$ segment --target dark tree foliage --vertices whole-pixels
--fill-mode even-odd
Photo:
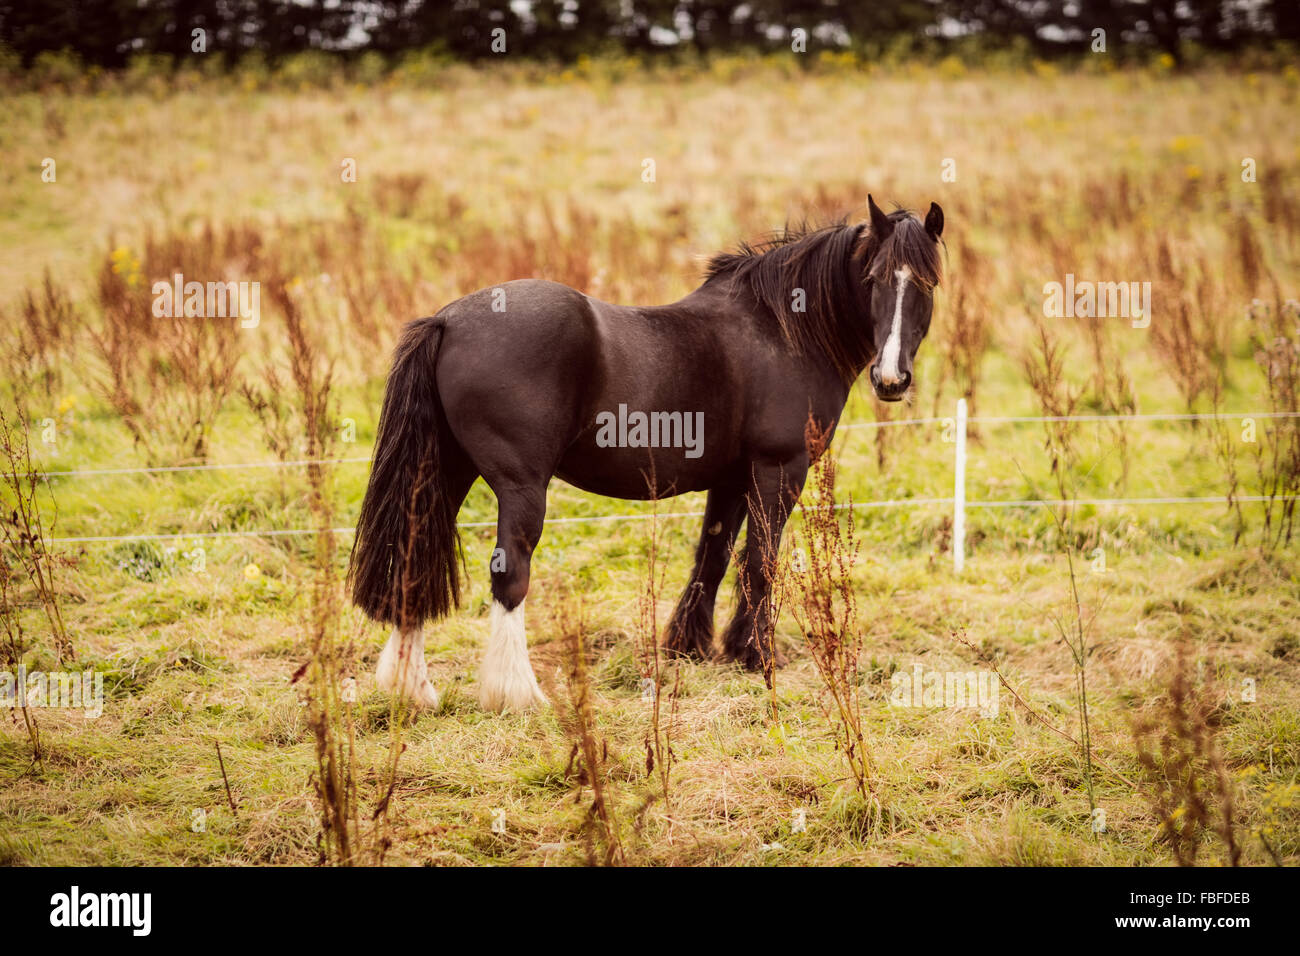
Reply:
[[[135,53],[161,54],[179,61],[190,54],[195,29],[205,31],[207,50],[224,52],[230,60],[255,50],[271,59],[310,49],[393,53],[431,47],[457,59],[474,60],[490,56],[494,29],[504,29],[509,53],[568,62],[581,54],[774,49],[788,44],[791,29],[806,29],[810,47],[876,49],[899,39],[940,45],[974,34],[989,46],[1020,39],[1044,55],[1084,49],[1094,29],[1105,29],[1108,44],[1141,44],[1179,56],[1185,41],[1221,51],[1272,39],[1300,42],[1300,2],[1293,0],[802,0],[529,0],[523,4],[501,0],[0,0],[0,41],[29,64],[40,52],[69,50],[88,63],[120,68]]]
[[[966,27],[1004,37],[1019,36],[1050,52],[1050,48],[1067,42],[1086,43],[1095,29],[1105,29],[1108,43],[1145,43],[1179,57],[1182,43],[1190,41],[1211,49],[1230,49],[1261,38],[1272,37],[1292,41],[1300,38],[1297,0],[1262,0],[1258,3],[1239,3],[1228,0],[942,0],[940,16]]]

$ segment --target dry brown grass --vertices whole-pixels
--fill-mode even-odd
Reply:
[[[96,384],[101,396],[113,408],[150,465],[206,460],[211,429],[222,405],[235,386],[240,350],[237,336],[240,320],[238,316],[222,318],[185,315],[185,303],[173,303],[172,316],[154,316],[154,281],[170,282],[175,273],[183,274],[186,282],[251,281],[262,252],[262,236],[249,228],[207,229],[195,238],[180,233],[146,240],[141,259],[121,246],[101,258],[95,305],[100,321],[86,320],[84,329],[100,363]]]
[[[0,406],[0,478],[7,514],[0,514],[0,623],[5,641],[0,646],[0,664],[21,700],[5,702],[19,711],[30,744],[33,763],[39,768],[45,755],[36,717],[17,682],[25,681],[25,666],[31,643],[24,628],[25,607],[33,598],[40,611],[45,626],[42,634],[60,664],[75,662],[77,656],[66,627],[55,582],[56,568],[66,568],[72,563],[67,556],[51,551],[47,536],[57,519],[42,515],[45,479],[32,460],[29,428],[24,420],[12,421]]]
[[[555,633],[564,650],[566,701],[556,713],[560,726],[572,741],[564,776],[573,782],[575,803],[584,803],[585,790],[590,789],[590,803],[583,818],[582,835],[589,865],[622,865],[625,859],[616,805],[611,791],[609,741],[598,737],[590,676],[586,632],[582,599],[561,586],[552,607]],[[660,773],[666,806],[668,801],[667,769]],[[647,761],[651,759],[652,749],[647,740]],[[659,731],[656,720],[654,731],[657,743]],[[671,759],[665,755],[660,763]]]
[[[1252,307],[1251,314],[1255,322],[1252,338],[1255,349],[1255,361],[1264,379],[1269,411],[1281,417],[1268,420],[1262,425],[1263,439],[1255,444],[1256,473],[1261,494],[1267,496],[1260,544],[1270,548],[1291,544],[1297,503],[1300,499],[1300,417],[1300,375],[1300,306],[1293,300],[1285,302],[1275,301],[1271,306],[1259,304]]]
[[[992,340],[992,315],[996,301],[990,296],[988,272],[993,267],[986,257],[977,251],[966,236],[959,236],[953,243],[956,249],[956,266],[952,271],[951,304],[944,322],[944,331],[936,336],[942,361],[939,380],[934,390],[934,416],[938,418],[940,405],[948,380],[953,381],[958,397],[967,398],[969,414],[973,417],[978,415],[977,398],[983,360]]]
[[[1036,340],[1033,346],[1022,354],[1021,363],[1028,386],[1036,397],[1043,418],[1044,450],[1060,502],[1068,502],[1074,494],[1074,479],[1079,460],[1077,445],[1079,423],[1067,420],[1078,411],[1080,388],[1068,380],[1065,373],[1066,355],[1059,339],[1051,335],[1042,319],[1034,316]],[[1068,519],[1068,505],[1061,504],[1059,513]]]
[[[1179,641],[1174,669],[1165,695],[1133,724],[1135,744],[1151,809],[1159,823],[1158,832],[1180,866],[1195,866],[1205,830],[1214,832],[1222,843],[1228,864],[1238,866],[1242,855],[1237,835],[1232,782],[1216,743],[1214,725],[1219,722],[1222,691],[1213,686],[1212,679],[1201,683],[1192,674],[1191,653],[1185,641]]]
[[[65,384],[65,369],[75,358],[79,318],[69,292],[55,280],[47,269],[39,288],[27,290],[19,299],[15,314],[4,314],[2,321],[10,335],[2,356],[6,378],[16,405],[21,406],[40,397],[51,406]]]
[[[660,558],[662,544],[660,523],[658,519],[658,492],[652,464],[646,477],[652,508],[647,537],[644,577],[637,594],[636,654],[640,673],[640,684],[643,699],[649,698],[649,722],[644,741],[646,774],[657,774],[665,807],[671,809],[672,766],[675,760],[672,741],[677,713],[677,702],[680,689],[680,668],[670,659],[660,642],[659,605],[664,588],[666,569]]]
[[[0,515],[0,538],[7,582],[14,587],[15,566],[24,574],[45,622],[48,642],[59,664],[75,662],[76,652],[63,618],[59,592],[55,582],[56,569],[71,567],[73,562],[68,556],[52,549],[48,539],[57,524],[57,514],[43,474],[33,461],[29,426],[23,421],[12,421],[0,407],[0,486],[5,492],[8,514]],[[12,663],[18,664],[19,653]]]
[[[859,598],[853,583],[853,569],[861,547],[855,528],[851,497],[842,511],[836,497],[836,461],[828,452],[828,434],[819,430],[811,416],[805,427],[805,441],[813,464],[809,495],[801,503],[802,526],[798,540],[807,554],[807,570],[789,577],[788,584],[794,591],[789,600],[791,612],[803,637],[805,647],[816,666],[830,701],[825,707],[827,719],[835,722],[835,737],[869,821],[877,820],[883,795],[879,792],[869,743],[866,738],[860,689],[860,661],[863,649],[863,635],[857,615]]]

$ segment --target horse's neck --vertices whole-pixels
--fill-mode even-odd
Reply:
[[[686,314],[705,322],[730,321],[747,321],[776,347],[788,351],[789,346],[770,307],[756,298],[746,283],[733,278],[725,283],[708,282],[674,303],[653,309],[679,314]],[[853,379],[846,382],[836,371],[830,357],[824,357],[827,374],[842,391],[846,403],[853,383],[864,371],[872,358],[870,336],[869,295],[861,283],[857,283],[845,298],[844,314],[835,316],[835,335],[847,346],[854,372]]]
[[[854,380],[864,372],[874,356],[873,351],[870,305],[870,294],[868,285],[854,277],[851,269],[847,278],[851,293],[846,297],[849,303],[846,313],[837,315],[836,322],[841,341],[846,343],[847,350],[851,356],[854,373]],[[850,381],[846,387],[846,397],[852,386]]]

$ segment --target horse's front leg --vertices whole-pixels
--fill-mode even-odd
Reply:
[[[709,491],[692,576],[667,625],[664,646],[671,653],[703,659],[711,657],[713,641],[713,618],[717,591],[727,569],[736,537],[745,514],[745,498],[741,488],[718,487]]]
[[[737,578],[738,607],[724,637],[723,652],[725,659],[742,663],[747,669],[760,670],[767,675],[772,667],[783,663],[775,652],[773,631],[775,623],[770,618],[770,588],[776,572],[781,538],[785,524],[803,486],[808,466],[805,460],[775,465],[755,465],[746,498],[747,520],[746,543]]]

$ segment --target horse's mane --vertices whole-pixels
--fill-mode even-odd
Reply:
[[[922,223],[907,210],[898,209],[888,215],[895,227],[882,244],[861,224],[848,224],[843,220],[818,228],[788,226],[758,244],[741,243],[736,252],[717,254],[709,260],[705,283],[724,278],[745,284],[752,295],[773,314],[787,344],[801,355],[821,350],[848,382],[857,376],[859,358],[872,348],[871,330],[866,320],[846,327],[836,322],[837,317],[855,315],[860,309],[865,264],[871,263],[871,277],[888,276],[906,265],[915,281],[930,290],[939,283],[941,274],[938,244],[927,234]],[[793,290],[803,289],[806,312],[792,310]]]

